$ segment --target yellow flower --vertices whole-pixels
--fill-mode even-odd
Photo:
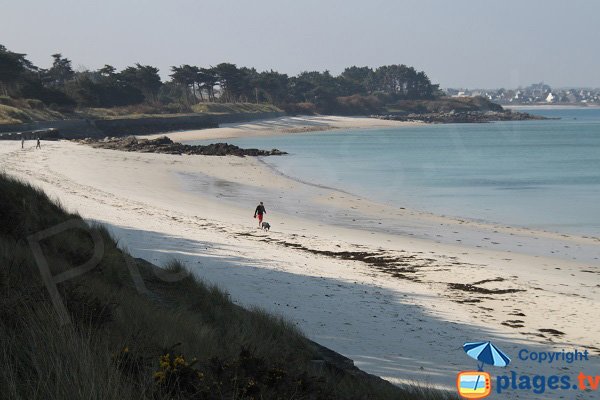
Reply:
[[[185,359],[180,355],[181,356],[176,357],[174,361],[175,368],[176,367],[181,365],[185,366],[186,364]]]
[[[167,353],[167,355],[161,356],[160,361],[160,367],[164,369],[169,369],[170,367],[170,357]]]
[[[157,371],[159,372],[155,372],[154,375],[153,374],[155,380],[159,382],[163,382],[165,379],[165,373],[161,371]]]

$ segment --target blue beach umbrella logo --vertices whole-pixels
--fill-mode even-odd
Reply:
[[[510,363],[511,359],[503,352],[489,341],[484,342],[473,342],[465,343],[463,346],[464,351],[472,358],[478,361],[478,370],[483,372],[483,366],[486,364],[493,366],[504,367]]]

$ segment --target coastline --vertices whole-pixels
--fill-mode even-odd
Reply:
[[[203,140],[227,139],[252,136],[270,136],[296,134],[324,131],[335,129],[348,129],[394,127],[422,125],[424,123],[412,122],[391,121],[367,117],[314,116],[286,116],[277,118],[248,122],[221,124],[219,128],[213,128],[198,130],[171,132],[163,134],[145,135],[140,137],[151,139],[166,136],[176,142],[189,142]]]
[[[358,367],[397,383],[412,379],[448,389],[457,371],[472,366],[468,358],[453,350],[466,341],[480,339],[493,340],[510,353],[525,345],[538,349],[559,349],[563,346],[587,346],[599,355],[595,340],[600,329],[594,313],[599,301],[594,261],[572,260],[549,253],[558,246],[567,246],[579,254],[578,246],[599,247],[595,239],[484,224],[390,207],[325,187],[310,187],[273,171],[252,158],[180,156],[102,150],[67,142],[44,143],[43,151],[17,149],[17,142],[0,144],[0,157],[6,172],[33,183],[59,199],[70,210],[107,225],[133,254],[162,265],[174,256],[181,259],[201,277],[226,288],[241,305],[261,307],[295,321],[310,338],[355,360]],[[195,140],[303,132],[306,127],[327,128],[377,127],[380,120],[333,117],[310,117],[228,125],[222,129],[166,134],[174,140]],[[267,214],[274,228],[268,234],[257,230],[250,215],[257,195],[283,196],[282,203],[302,197],[314,203],[317,213],[329,216],[318,221],[295,214],[296,208]],[[348,260],[345,254],[363,253],[370,257],[390,257],[397,261],[380,268],[367,261]],[[558,373],[553,366],[520,365],[521,373]],[[185,190],[177,174],[186,174],[199,185],[196,191]],[[516,243],[537,249],[535,254],[523,254]],[[469,283],[479,291],[451,286],[457,283]],[[539,329],[554,329],[564,333],[557,335],[543,333]],[[343,220],[343,224],[331,224],[329,220]]]
[[[587,104],[589,105],[581,104],[575,104],[571,105],[567,104],[555,104],[557,105],[549,104],[534,104],[530,105],[502,105],[503,108],[508,109],[539,109],[543,110],[560,109],[587,109],[600,108],[600,105],[594,104]]]

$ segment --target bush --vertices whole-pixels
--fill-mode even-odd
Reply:
[[[43,110],[45,109],[45,105],[44,104],[41,100],[35,99],[25,99],[26,102],[30,108],[38,110]]]
[[[383,104],[376,96],[372,96],[352,95],[353,96],[339,97],[336,100],[338,105],[337,110],[338,113],[344,115],[367,115],[377,113],[382,109]]]
[[[288,103],[282,106],[282,108],[287,114],[292,115],[313,115],[317,113],[317,109],[315,103],[305,102],[299,103]]]
[[[77,105],[75,101],[63,92],[59,90],[43,86],[40,81],[27,81],[20,87],[20,96],[25,98],[38,99],[48,106],[52,106],[52,109],[63,112],[72,112]]]
[[[481,97],[469,97],[459,98],[445,97],[434,100],[402,100],[388,106],[389,109],[395,111],[403,111],[407,113],[444,113],[452,111],[458,112],[481,111],[481,112],[492,111],[503,112],[502,106],[492,102],[485,98]]]

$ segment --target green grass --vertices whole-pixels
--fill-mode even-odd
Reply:
[[[200,113],[215,114],[238,113],[248,113],[271,112],[281,112],[282,110],[272,104],[262,103],[257,104],[255,103],[200,103],[192,106],[193,111]]]
[[[69,118],[104,119],[168,118],[174,116],[202,114],[214,115],[236,113],[282,112],[279,108],[269,104],[239,103],[202,103],[191,106],[178,103],[159,105],[143,104],[110,108],[81,108],[68,115],[49,109],[40,100],[26,99],[17,99],[5,96],[0,96],[0,124],[16,124],[39,121],[59,120]]]
[[[64,119],[64,116],[58,112],[47,108],[39,100],[27,99],[15,99],[5,96],[0,96],[0,124],[15,124],[26,123],[34,121],[47,121],[51,120]]]
[[[63,325],[52,303],[27,239],[30,235],[68,220],[81,221],[78,216],[67,213],[40,191],[0,174],[0,366],[1,398],[12,399],[324,399],[442,399],[451,397],[442,392],[415,387],[401,389],[381,380],[358,373],[341,370],[331,363],[319,371],[311,360],[324,358],[321,350],[288,322],[258,309],[244,309],[231,302],[228,295],[218,288],[204,284],[187,273],[179,263],[174,262],[165,269],[169,276],[184,276],[173,282],[161,278],[156,267],[141,260],[134,260],[121,249],[102,226],[91,226],[87,229],[72,229],[40,241],[53,276],[85,263],[93,254],[93,234],[101,236],[103,243],[103,255],[99,264],[92,271],[57,285],[71,323]],[[146,291],[138,290],[130,272],[131,265],[138,270]]]
[[[146,118],[167,117],[175,115],[184,115],[193,114],[192,110],[189,106],[182,104],[174,104],[158,105],[143,104],[109,108],[82,108],[76,111],[77,116],[92,119],[118,119],[125,118],[129,119],[140,118]]]
[[[143,104],[131,106],[110,108],[87,108],[78,110],[77,114],[81,117],[96,119],[116,119],[155,118],[168,117],[178,115],[193,115],[198,114],[213,115],[237,113],[282,112],[275,106],[268,104],[238,103],[200,103],[195,105],[189,106],[182,104],[154,105]]]

